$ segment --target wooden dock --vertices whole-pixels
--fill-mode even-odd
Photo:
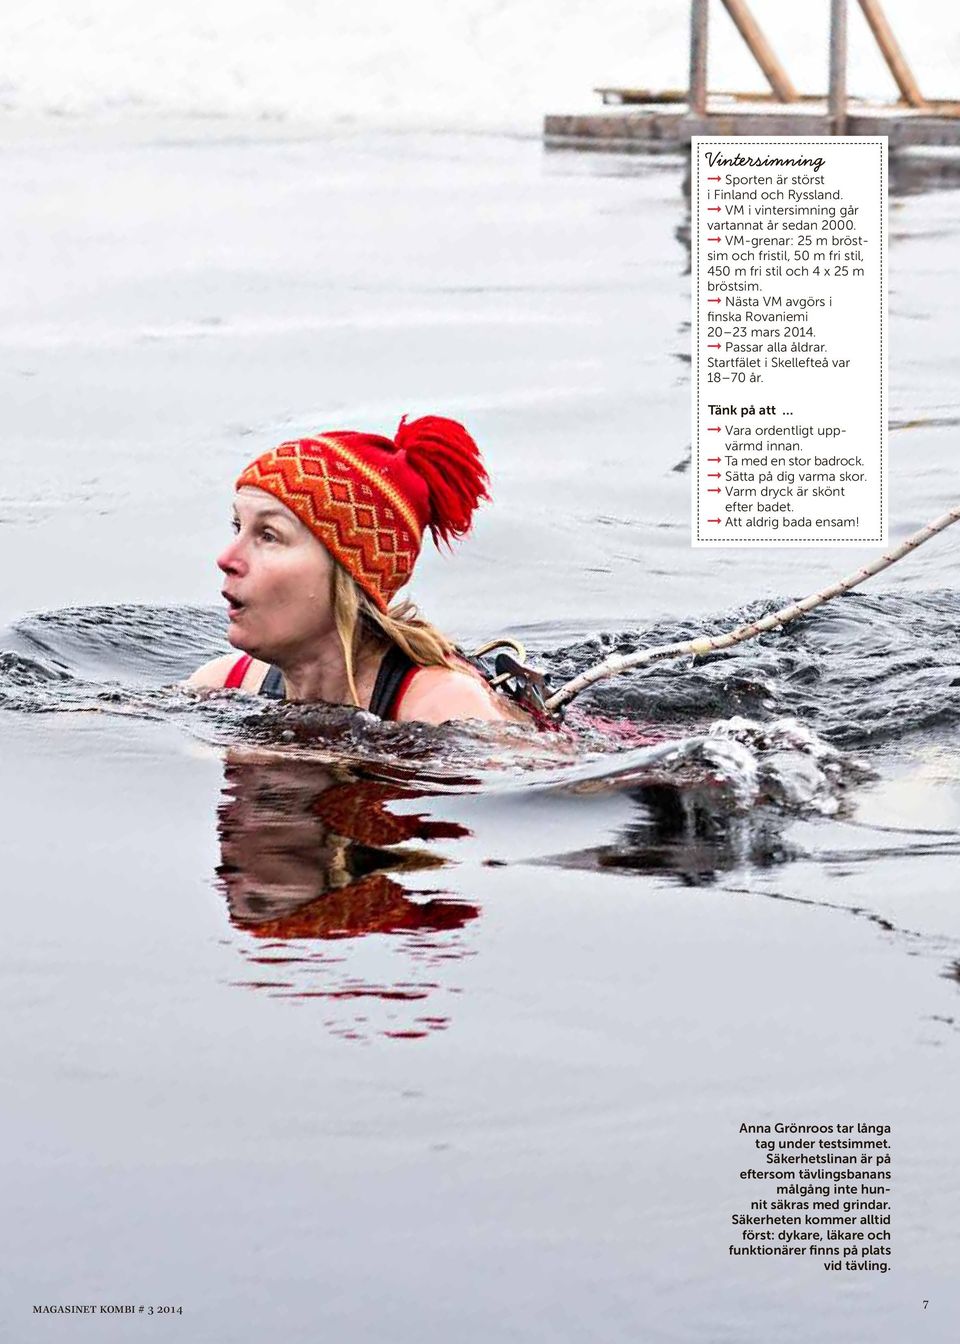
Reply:
[[[544,124],[544,143],[550,147],[649,152],[680,152],[688,149],[692,135],[738,136],[791,135],[822,137],[833,134],[831,116],[826,99],[804,99],[788,105],[760,99],[753,103],[746,95],[713,95],[702,115],[691,112],[688,102],[659,101],[634,102],[631,90],[602,90],[605,105],[591,113],[547,115]],[[878,104],[849,100],[844,134],[888,137],[890,152],[920,146],[960,147],[960,105],[930,103],[926,109],[913,109],[901,104]],[[622,92],[629,95],[616,104],[610,96]]]
[[[708,0],[691,0],[688,89],[656,92],[647,89],[597,88],[604,106],[594,112],[547,115],[543,134],[547,146],[654,152],[686,151],[693,136],[703,135],[759,137],[764,135],[821,137],[835,135],[888,136],[890,152],[921,146],[952,148],[960,147],[960,102],[927,100],[922,94],[878,0],[857,0],[900,94],[899,102],[875,103],[849,97],[847,87],[847,0],[830,0],[829,59],[829,88],[826,96],[799,95],[744,0],[721,0],[771,88],[769,93],[709,93],[707,79],[708,31]]]

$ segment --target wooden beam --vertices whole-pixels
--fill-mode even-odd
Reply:
[[[708,0],[691,0],[690,68],[688,98],[689,109],[692,115],[702,116],[706,113],[707,88]]]
[[[745,0],[723,0],[724,6],[760,67],[779,101],[787,103],[797,101],[798,95],[785,71],[749,10]]]
[[[925,109],[929,105],[923,97],[878,0],[859,0],[861,9],[905,101],[914,108]]]
[[[847,115],[847,0],[830,0],[830,41],[828,109],[831,125],[831,133],[835,135],[846,135]]]
[[[766,135],[823,137],[831,133],[831,121],[822,102],[822,111],[785,109],[763,112],[728,111],[711,113],[704,117],[691,116],[680,108],[632,110],[607,107],[595,114],[549,115],[544,120],[545,143],[552,146],[574,146],[580,148],[676,153],[688,146],[692,135],[714,135],[756,137]],[[951,112],[935,116],[888,106],[854,105],[847,118],[847,133],[866,137],[888,136],[891,154],[902,148],[920,145],[960,149],[960,111],[955,104]],[[955,156],[948,161],[954,182],[960,167],[960,159]]]

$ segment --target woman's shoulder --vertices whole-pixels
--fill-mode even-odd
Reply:
[[[235,677],[242,672],[242,679],[233,682],[238,688],[251,693],[258,693],[269,669],[269,664],[244,654],[239,654],[234,652],[213,658],[201,666],[181,684],[194,689],[222,689],[227,685],[231,672],[236,669]]]
[[[396,721],[417,721],[437,724],[456,719],[476,719],[488,721],[515,721],[530,723],[528,716],[505,697],[491,689],[482,676],[466,662],[455,667],[443,666],[420,666],[409,678],[395,712]]]

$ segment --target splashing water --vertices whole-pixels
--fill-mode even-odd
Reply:
[[[700,774],[725,783],[723,808],[740,813],[760,804],[796,811],[836,812],[854,770],[828,742],[861,744],[894,729],[899,732],[960,711],[960,694],[944,694],[944,669],[950,667],[924,599],[886,596],[882,606],[875,598],[848,599],[797,626],[761,638],[752,646],[701,659],[685,667],[660,667],[600,684],[576,702],[563,735],[532,734],[516,726],[391,724],[346,707],[278,703],[231,692],[197,694],[176,684],[213,651],[226,651],[221,613],[209,610],[126,606],[74,608],[34,615],[21,621],[0,640],[0,706],[24,713],[105,712],[178,720],[208,742],[324,756],[432,784],[433,788],[481,789],[515,776],[531,788],[562,778],[572,786],[584,783],[583,769],[619,788],[652,770],[661,784],[669,774],[680,789]],[[666,629],[603,634],[560,649],[542,651],[540,660],[556,684],[610,651],[659,641]],[[945,595],[937,595],[936,630],[942,634]],[[873,698],[856,693],[867,683],[883,687]],[[910,681],[912,714],[905,714],[906,681]],[[954,598],[952,614],[960,634],[960,610]],[[670,637],[695,631],[681,624]],[[737,619],[760,614],[747,608]]]

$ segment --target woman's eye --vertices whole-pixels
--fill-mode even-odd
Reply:
[[[259,529],[259,536],[264,540],[268,542],[277,542],[281,540],[278,534],[268,527],[263,527]],[[231,528],[235,535],[241,531],[241,523],[237,518],[233,518],[231,522]]]

